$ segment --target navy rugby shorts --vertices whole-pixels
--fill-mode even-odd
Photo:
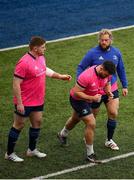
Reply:
[[[86,101],[81,100],[77,100],[72,97],[71,95],[70,97],[70,103],[73,109],[77,112],[79,117],[82,117],[88,115],[92,113],[91,108],[91,103],[86,102]]]
[[[14,112],[18,115],[22,116],[23,117],[28,117],[29,116],[31,112],[35,111],[39,112],[37,111],[43,111],[44,107],[44,103],[43,105],[37,106],[24,106],[25,111],[24,114],[21,113],[17,111],[17,105],[15,105],[15,111]]]

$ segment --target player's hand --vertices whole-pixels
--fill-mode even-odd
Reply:
[[[101,100],[102,95],[99,94],[95,94],[97,95],[93,96],[93,101],[96,102],[100,102]]]
[[[107,94],[108,96],[108,100],[109,102],[112,98],[113,99],[114,96],[112,92],[108,92]]]
[[[17,104],[17,110],[19,113],[24,114],[25,112],[24,105],[22,104]]]
[[[123,96],[127,96],[128,94],[128,89],[127,88],[123,88],[122,90],[122,94]]]
[[[71,81],[72,77],[70,75],[66,74],[64,75],[63,73],[61,76],[60,74],[60,79],[68,81]]]

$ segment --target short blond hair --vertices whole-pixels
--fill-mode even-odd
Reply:
[[[113,40],[113,36],[111,31],[108,29],[103,29],[99,32],[98,36],[98,40],[100,40],[102,35],[104,35],[108,34],[110,39]]]

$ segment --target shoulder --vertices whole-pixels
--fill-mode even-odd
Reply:
[[[26,54],[21,57],[16,64],[16,66],[22,67],[26,67],[30,62],[29,62],[31,58],[28,54],[27,52]]]
[[[26,62],[24,63],[28,62],[29,59],[31,59],[30,55],[27,53],[23,55],[18,62]]]
[[[79,79],[78,77],[78,82],[83,83],[85,83],[87,85],[91,83],[95,76],[95,72],[94,74],[95,71],[94,70],[95,66],[91,66],[93,67],[88,68],[80,74]]]
[[[88,50],[87,55],[89,55],[96,54],[97,51],[98,53],[99,49],[97,45],[96,47],[94,47]]]
[[[90,67],[86,69],[83,73],[83,75],[87,77],[87,78],[91,78],[92,79],[95,73],[95,69],[96,65],[91,67]]]
[[[110,48],[112,52],[116,53],[117,55],[121,55],[121,53],[119,49],[119,48],[112,46]]]
[[[97,46],[92,48],[87,52],[93,52],[91,53],[98,51],[99,50],[99,46]]]

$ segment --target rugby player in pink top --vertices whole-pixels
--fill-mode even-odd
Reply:
[[[82,120],[85,124],[85,128],[84,133],[85,137],[84,138],[86,146],[87,152],[87,157],[86,159],[90,162],[98,163],[101,161],[96,160],[96,158],[93,147],[94,134],[95,126],[95,118],[91,110],[92,101],[93,102],[97,102],[101,101],[101,97],[105,91],[109,98],[109,102],[113,97],[113,95],[111,91],[111,84],[110,86],[111,75],[115,73],[116,69],[115,65],[110,61],[105,61],[103,64],[96,66],[91,67],[87,69],[82,73],[80,75],[74,87],[71,89],[70,94],[70,102],[73,109],[73,112],[71,117],[69,118],[64,127],[58,134],[57,136],[61,144],[66,146],[67,144],[67,138],[69,131],[73,129],[77,123],[81,121]]]
[[[71,76],[66,74],[60,74],[46,67],[45,57],[44,56],[44,52],[46,49],[45,44],[46,46],[46,43],[44,39],[38,36],[34,36],[36,37],[32,37],[29,46],[30,51],[23,56],[18,62],[16,65],[14,72],[13,86],[14,96],[14,101],[15,109],[14,120],[13,125],[9,132],[7,148],[7,151],[5,155],[5,159],[11,160],[15,162],[21,162],[25,160],[21,158],[14,153],[15,143],[16,145],[17,140],[22,129],[24,127],[25,121],[24,121],[26,117],[29,117],[31,125],[29,129],[29,146],[26,155],[30,157],[35,156],[39,158],[43,158],[46,157],[46,154],[41,152],[40,151],[36,149],[36,143],[39,135],[42,118],[42,114],[44,103],[46,83],[45,84],[46,78],[46,76],[53,78],[70,81],[71,80]]]

